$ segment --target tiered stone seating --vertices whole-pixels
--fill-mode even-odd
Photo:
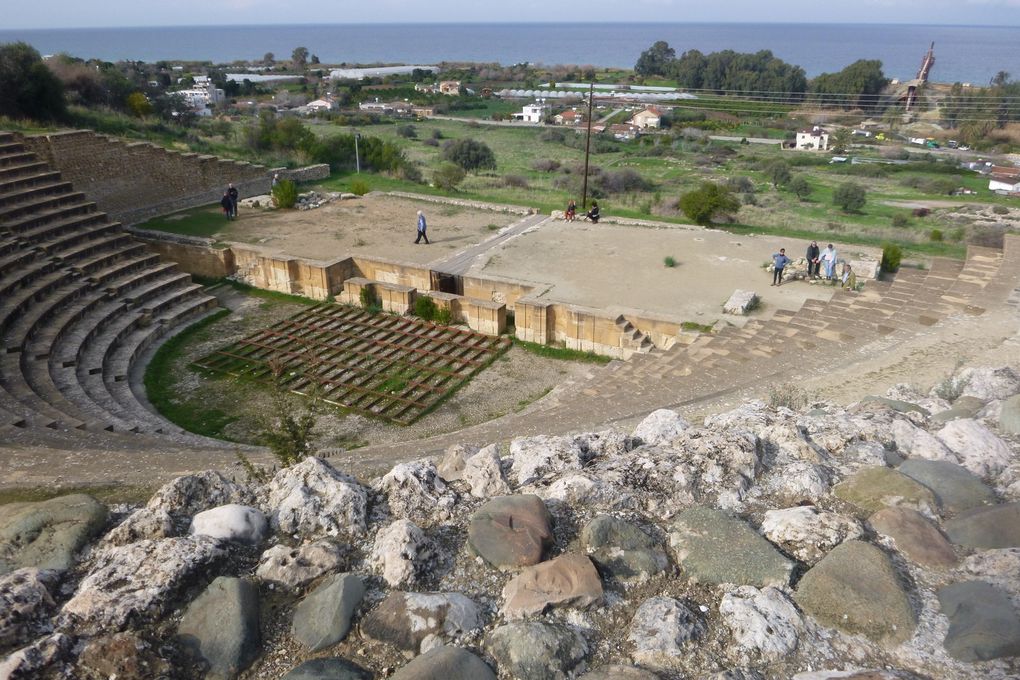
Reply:
[[[163,263],[88,200],[10,133],[0,133],[0,378],[0,427],[37,427],[167,433],[186,442],[209,441],[188,435],[145,407],[144,397],[133,392],[129,378],[139,354],[166,334],[213,309],[217,302],[171,263]]]

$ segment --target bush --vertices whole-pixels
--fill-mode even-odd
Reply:
[[[992,208],[993,213],[997,215],[1005,215],[1009,213],[1009,210],[1006,206],[997,205]]]
[[[704,182],[699,188],[680,197],[679,207],[687,218],[702,226],[708,226],[716,216],[733,213],[739,210],[739,203],[731,191],[724,186],[709,182]]]
[[[811,186],[805,177],[799,175],[792,178],[788,184],[788,189],[796,195],[802,201],[807,199],[811,194],[812,190]]]
[[[449,307],[437,309],[435,320],[438,324],[447,326],[452,324],[452,313]]]
[[[633,169],[626,168],[616,171],[600,172],[596,182],[605,194],[614,194],[651,191],[655,186]]]
[[[404,138],[411,139],[417,138],[417,133],[416,129],[413,125],[409,124],[397,126],[396,131],[397,135]]]
[[[666,256],[664,259],[664,265],[668,268],[674,268],[677,263],[673,256]]]
[[[272,189],[272,198],[274,205],[278,208],[286,209],[293,208],[297,201],[298,193],[296,184],[292,180],[284,179],[278,182]]]
[[[937,229],[933,229],[929,234],[929,239],[934,242],[942,242],[944,238],[942,230]]]
[[[848,182],[838,186],[833,193],[833,203],[847,213],[855,212],[859,212],[866,202],[866,190],[862,186],[852,182]]]
[[[439,141],[434,138],[429,138],[424,140],[423,139],[423,144],[432,147],[439,147]]]
[[[746,176],[736,176],[728,179],[726,185],[730,190],[736,193],[740,193],[751,194],[755,192],[755,187],[752,180]]]
[[[484,143],[468,138],[456,140],[451,140],[445,144],[441,155],[442,159],[454,163],[467,171],[476,170],[496,170],[496,159],[491,149]]]
[[[445,190],[454,190],[458,184],[464,180],[466,173],[464,169],[458,165],[451,162],[443,162],[433,173],[433,181],[436,186]]]
[[[359,296],[359,300],[363,309],[368,313],[374,315],[382,311],[382,306],[381,301],[370,288],[365,287],[361,289]]]
[[[560,168],[560,162],[552,159],[537,159],[531,163],[532,169],[539,172],[554,172]]]
[[[415,298],[413,314],[426,321],[434,321],[437,317],[439,310],[434,300],[428,296],[422,295]]]
[[[356,195],[363,196],[369,192],[370,188],[368,184],[364,179],[356,178],[350,184],[350,191]]]
[[[551,142],[560,143],[564,141],[566,136],[564,130],[554,128],[543,131],[539,136],[539,140],[545,142]]]
[[[881,270],[884,272],[895,273],[900,267],[902,259],[902,248],[895,244],[888,243],[883,246],[881,265]]]
[[[909,222],[908,218],[904,215],[900,214],[895,214],[892,218],[891,222],[893,227],[899,228],[903,228],[909,226]]]
[[[519,175],[506,175],[503,179],[505,186],[512,188],[516,188],[525,189],[529,188],[528,180],[524,177]]]

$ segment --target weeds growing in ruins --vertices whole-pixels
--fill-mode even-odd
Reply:
[[[664,263],[665,267],[670,268],[674,268],[677,264],[677,262],[673,256],[666,256],[664,259]]]
[[[956,374],[965,363],[964,357],[958,357],[955,363],[953,370],[943,379],[933,387],[933,391],[936,396],[950,403],[954,402],[961,397],[964,391],[969,384],[969,377],[957,378]]]
[[[315,426],[319,412],[320,396],[317,389],[312,387],[300,408],[288,396],[282,380],[285,370],[283,363],[278,361],[270,361],[270,367],[274,375],[273,402],[274,421],[266,422],[259,434],[259,439],[285,467],[289,466],[301,461],[312,453],[312,442],[316,435]]]
[[[782,385],[774,385],[770,386],[768,394],[767,403],[774,408],[786,408],[792,410],[800,410],[806,407],[810,400],[808,393],[802,389],[793,385],[787,384]]]
[[[364,311],[372,315],[376,315],[382,311],[382,306],[381,301],[371,288],[361,288],[359,295],[360,304]]]

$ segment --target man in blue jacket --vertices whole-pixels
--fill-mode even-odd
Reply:
[[[417,244],[424,238],[425,244],[430,244],[426,233],[427,225],[425,216],[420,209],[417,213],[417,237],[414,243]]]
[[[778,286],[782,284],[783,271],[786,266],[791,260],[785,254],[785,249],[781,247],[780,251],[772,256],[774,263],[773,281],[772,286]]]

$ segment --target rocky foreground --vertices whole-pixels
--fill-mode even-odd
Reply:
[[[671,411],[653,412],[633,431],[516,439],[507,450],[453,447],[439,464],[425,459],[399,465],[367,485],[312,457],[269,478],[238,483],[212,471],[167,483],[143,508],[106,507],[85,494],[0,507],[0,655],[0,678],[285,678],[295,680],[394,678],[404,680],[725,678],[731,680],[774,678],[1016,678],[1020,672],[1020,375],[1004,368],[964,370],[926,395],[905,386],[846,407],[819,402],[800,412],[752,401],[693,426]]]

